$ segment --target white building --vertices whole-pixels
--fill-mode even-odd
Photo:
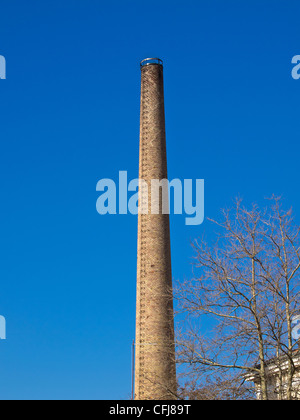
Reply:
[[[267,363],[266,372],[267,380],[268,400],[282,400],[286,399],[287,385],[288,359],[287,355],[282,357],[269,360]],[[293,376],[293,384],[292,386],[293,390],[292,394],[292,398],[296,400],[300,400],[300,353],[298,349],[293,357],[293,363],[295,368],[295,372]],[[246,380],[250,382],[254,382],[257,398],[259,400],[261,400],[261,382],[259,374],[250,373],[245,376]]]

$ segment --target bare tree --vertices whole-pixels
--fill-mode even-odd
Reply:
[[[295,394],[293,387],[294,379],[297,369],[295,363],[296,343],[292,336],[292,319],[299,312],[300,230],[294,223],[291,210],[283,211],[280,199],[273,197],[264,211],[254,205],[248,211],[238,199],[233,210],[222,211],[222,221],[212,221],[219,229],[218,235],[214,243],[209,245],[203,240],[196,240],[193,244],[195,254],[194,277],[177,284],[175,295],[177,299],[178,315],[180,322],[177,339],[177,354],[180,371],[200,388],[209,378],[213,378],[214,383],[222,384],[223,395],[227,384],[233,400],[243,398],[250,390],[245,384],[246,375],[251,375],[256,378],[260,388],[260,398],[266,400],[270,398],[268,386],[270,379],[270,360],[277,367],[273,373],[276,377],[276,387],[278,398],[293,399]]]
[[[186,383],[178,388],[179,399],[198,400],[255,400],[255,393],[252,387],[240,380],[240,378],[234,375],[230,376],[226,375],[224,378],[224,374],[222,378],[218,376],[212,377],[206,377],[205,380],[200,383],[195,379]]]

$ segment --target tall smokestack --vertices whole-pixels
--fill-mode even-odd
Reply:
[[[149,194],[140,184],[140,204],[148,198],[149,208],[148,214],[139,214],[138,221],[137,295],[136,331],[135,372],[135,400],[164,400],[176,399],[176,379],[174,333],[170,239],[169,214],[162,214],[162,205],[160,204],[159,214],[151,214],[151,180],[158,180],[167,179],[167,167],[164,106],[163,64],[160,59],[146,59],[141,62],[141,99],[140,122],[140,151],[139,178],[147,182]]]

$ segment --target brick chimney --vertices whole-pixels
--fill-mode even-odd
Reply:
[[[167,400],[176,399],[176,379],[173,306],[169,214],[162,214],[161,204],[159,214],[151,214],[151,208],[147,214],[139,214],[138,221],[137,290],[136,329],[135,354],[135,400]],[[141,98],[140,121],[140,151],[139,178],[145,180],[148,186],[148,192],[140,186],[140,204],[146,197],[151,204],[151,179],[167,179],[167,166],[165,124],[163,74],[163,62],[159,59],[146,59],[141,62]]]

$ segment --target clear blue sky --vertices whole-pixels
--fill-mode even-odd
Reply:
[[[130,179],[138,176],[140,60],[150,56],[163,58],[165,65],[165,95],[169,172],[169,178],[204,178],[206,183],[206,216],[214,217],[238,195],[261,204],[264,198],[274,193],[284,196],[288,205],[293,205],[298,221],[300,214],[299,181],[299,146],[300,82],[291,78],[292,57],[300,53],[299,20],[300,0],[153,0],[149,2],[141,0],[43,0],[11,0],[2,3],[0,13],[0,53],[7,59],[7,80],[0,80],[0,137],[1,215],[0,314],[7,318],[7,341],[0,341],[0,399],[127,399],[131,388],[131,343],[134,336],[137,220],[135,216],[99,216],[96,211],[96,182],[102,178],[117,179],[119,170],[128,170]],[[171,218],[173,266],[175,280],[191,275],[191,256],[190,240],[212,230],[208,222],[198,227],[185,227],[183,215]]]

